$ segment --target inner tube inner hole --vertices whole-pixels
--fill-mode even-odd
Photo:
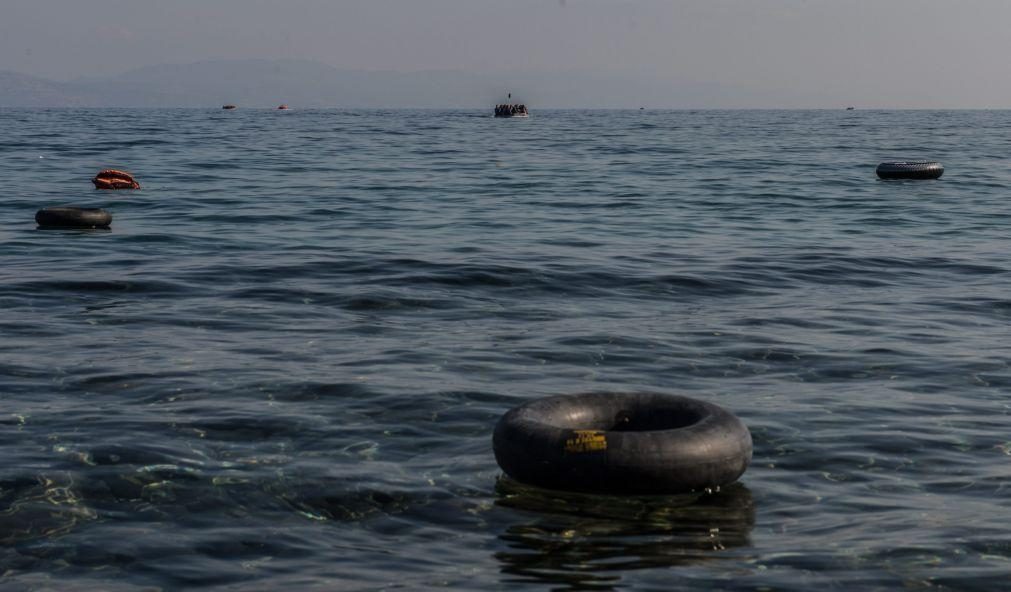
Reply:
[[[564,410],[553,423],[559,427],[576,430],[589,430],[631,432],[639,432],[678,429],[695,425],[705,417],[705,411],[688,406],[654,406],[650,407],[630,406],[626,400],[621,408],[605,406],[581,406]]]

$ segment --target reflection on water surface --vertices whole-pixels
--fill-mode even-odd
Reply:
[[[510,549],[495,554],[505,573],[513,575],[520,582],[541,582],[559,586],[563,589],[606,590],[620,583],[623,572],[717,562],[727,549],[750,546],[750,531],[755,524],[755,509],[750,491],[739,482],[714,493],[671,496],[603,496],[547,490],[524,485],[503,476],[497,483],[497,504],[522,511],[516,514],[529,519],[510,526],[498,536]]]

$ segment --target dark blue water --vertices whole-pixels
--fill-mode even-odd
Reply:
[[[531,590],[999,590],[1011,579],[1011,112],[733,111],[534,111],[530,120],[497,120],[477,111],[276,111],[221,110],[0,110],[0,454],[0,587],[4,590],[384,590],[388,589]],[[499,479],[489,436],[499,416],[522,401],[554,394],[609,390],[670,392],[705,399],[733,410],[753,431],[755,459],[739,484],[710,495],[631,499],[552,494]],[[61,204],[106,207],[114,216],[111,231],[36,230],[35,210]],[[939,159],[947,169],[939,181],[882,182],[873,173],[880,160]],[[88,179],[107,166],[130,170],[144,187],[136,192],[95,192]]]

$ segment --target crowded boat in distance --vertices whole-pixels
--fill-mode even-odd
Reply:
[[[526,106],[522,104],[501,104],[495,106],[494,117],[529,117],[529,113]]]

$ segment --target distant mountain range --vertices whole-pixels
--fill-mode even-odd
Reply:
[[[296,107],[397,108],[485,108],[505,100],[508,95],[535,108],[561,107],[576,108],[619,108],[654,107],[709,108],[756,106],[764,101],[752,91],[746,94],[711,84],[689,84],[652,80],[634,76],[575,73],[478,73],[447,71],[407,72],[344,71],[318,62],[301,60],[237,60],[143,67],[114,77],[81,79],[64,82],[48,80],[20,73],[0,71],[0,107],[217,107],[229,103],[244,107],[273,107],[283,103]]]

